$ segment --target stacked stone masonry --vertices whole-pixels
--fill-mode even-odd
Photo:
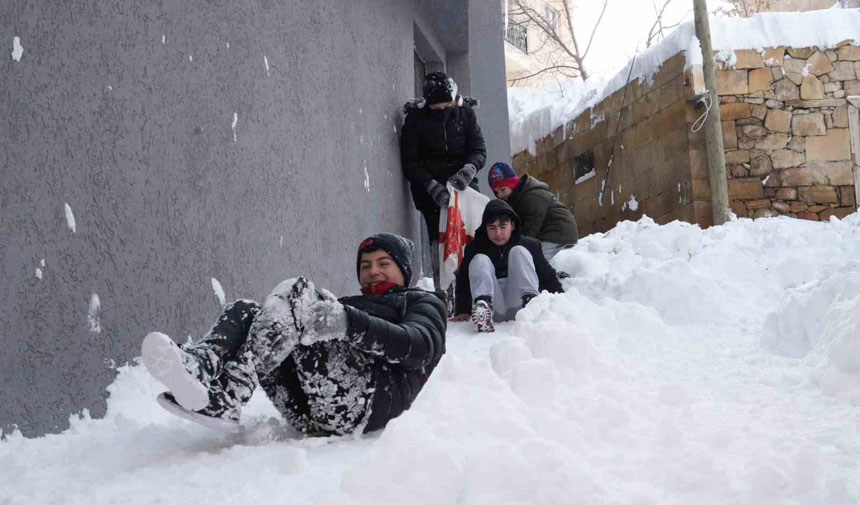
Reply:
[[[740,217],[766,217],[782,215],[812,220],[824,220],[833,215],[842,218],[857,209],[856,182],[859,145],[852,146],[852,136],[860,135],[860,127],[857,123],[857,108],[860,104],[860,48],[846,41],[834,48],[773,48],[762,54],[757,51],[736,51],[737,60],[731,68],[724,64],[717,74],[725,145],[729,197],[732,210]]]
[[[733,62],[720,62],[717,74],[730,206],[737,216],[757,218],[781,215],[820,221],[834,215],[840,218],[856,210],[860,149],[860,47],[848,40],[834,48],[769,48],[762,51],[735,51]],[[634,81],[536,143],[536,157],[524,151],[513,156],[518,173],[528,173],[548,183],[562,201],[575,211],[582,235],[611,229],[618,221],[648,215],[661,224],[678,219],[708,227],[712,221],[704,131],[693,126],[705,110],[693,99],[701,84],[701,70],[686,68],[683,52],[664,62],[649,82]],[[595,175],[575,181],[577,157],[593,152]]]

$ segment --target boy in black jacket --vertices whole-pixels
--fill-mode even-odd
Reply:
[[[223,431],[240,432],[240,410],[260,385],[276,407],[294,428],[309,435],[330,435],[379,430],[409,407],[445,352],[446,310],[444,296],[408,287],[411,277],[412,242],[396,235],[383,233],[365,239],[358,248],[357,271],[362,295],[337,299],[326,290],[317,291],[311,282],[301,277],[281,282],[262,304],[244,299],[227,305],[211,331],[197,342],[179,346],[161,332],[147,334],[142,346],[143,361],[151,374],[171,390],[159,396],[159,404],[176,415]]]
[[[541,243],[536,239],[520,235],[520,218],[504,200],[492,200],[487,204],[482,217],[482,223],[476,234],[475,239],[466,246],[463,259],[456,278],[456,314],[452,321],[463,321],[471,317],[478,332],[494,332],[493,322],[509,320],[536,295],[543,290],[555,293],[563,291],[555,271],[542,254]]]

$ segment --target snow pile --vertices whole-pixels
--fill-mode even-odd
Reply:
[[[508,88],[511,154],[526,150],[535,153],[535,141],[545,136],[623,87],[629,74],[631,80],[649,81],[662,63],[679,53],[685,53],[688,66],[701,63],[702,59],[700,46],[695,34],[695,25],[691,20],[682,24],[658,44],[637,54],[634,61],[622,54],[624,68],[601,75],[594,75],[585,83],[578,79],[548,84],[540,89]],[[744,49],[760,49],[779,46],[798,47],[816,46],[821,47],[833,47],[849,38],[860,42],[860,9],[833,9],[800,13],[765,13],[746,18],[710,17],[712,45],[730,64],[735,55],[730,51]]]
[[[108,413],[104,419],[75,418],[66,433],[29,440],[14,432],[0,443],[0,504],[64,504],[241,502],[247,503],[384,504],[583,503],[594,504],[851,504],[860,501],[860,266],[860,214],[838,221],[815,223],[783,218],[752,221],[744,219],[706,230],[678,221],[661,227],[646,217],[582,239],[575,248],[561,252],[553,263],[572,274],[565,294],[537,296],[513,323],[499,324],[494,335],[474,335],[469,322],[449,325],[448,352],[412,409],[381,433],[357,438],[298,439],[263,396],[257,395],[243,413],[246,435],[226,436],[169,416],[152,400],[160,390],[140,366],[125,366],[109,389]]]

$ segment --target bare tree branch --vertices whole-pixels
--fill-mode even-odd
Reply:
[[[541,54],[541,66],[545,69],[523,77],[518,77],[510,82],[520,82],[528,78],[540,75],[549,70],[553,71],[564,76],[579,77],[585,80],[589,77],[584,60],[592,45],[597,29],[601,22],[607,9],[608,0],[603,0],[603,6],[599,16],[592,29],[584,53],[580,48],[573,22],[573,12],[574,8],[572,0],[558,0],[560,6],[566,19],[564,23],[559,22],[557,10],[554,17],[547,16],[528,4],[525,0],[511,0],[514,7],[508,14],[509,19],[517,18],[521,20],[519,24],[537,29],[541,35],[540,39],[540,46],[537,51],[528,50],[530,53],[537,52]]]
[[[677,24],[667,27],[663,27],[663,17],[666,9],[673,0],[665,0],[661,8],[658,10],[657,5],[653,0],[652,3],[656,15],[656,19],[649,30],[646,42],[646,48],[651,46],[655,42],[662,38],[664,30],[677,26]]]
[[[608,0],[604,0],[604,3],[601,12],[595,25],[590,36],[588,43],[584,52],[582,55],[582,58],[585,58],[589,51],[593,41],[594,36],[599,25],[602,20],[608,5]]]
[[[715,13],[731,16],[749,17],[757,13],[768,11],[772,6],[773,0],[729,0],[731,5],[727,7],[722,7],[715,9]]]
[[[570,70],[575,72],[574,75],[570,75],[570,77],[574,77],[578,75],[579,69],[577,66],[563,65],[556,65],[547,67],[528,75],[515,78],[509,81],[512,85],[540,75],[546,72],[553,71],[559,71]]]

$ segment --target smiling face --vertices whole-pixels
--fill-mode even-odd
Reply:
[[[398,286],[403,287],[405,283],[404,276],[399,266],[386,251],[380,249],[375,251],[362,253],[360,261],[359,272],[359,282],[362,288],[366,288],[382,282],[390,282]]]
[[[497,246],[503,246],[509,241],[515,228],[515,223],[506,218],[499,218],[487,224],[486,231],[490,241]]]
[[[513,193],[513,189],[508,186],[500,186],[492,190],[497,198],[505,200]]]

